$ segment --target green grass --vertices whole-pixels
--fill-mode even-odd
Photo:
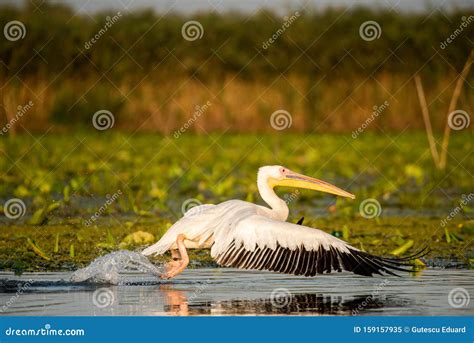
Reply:
[[[471,204],[467,204],[455,218],[442,227],[441,222],[460,202],[463,194],[470,194],[472,189],[472,137],[469,133],[453,132],[447,171],[441,172],[434,168],[423,133],[406,133],[402,135],[375,135],[364,131],[356,140],[347,135],[298,135],[294,134],[198,136],[185,133],[178,139],[153,135],[131,135],[102,132],[93,134],[51,135],[33,137],[26,135],[6,138],[0,142],[1,205],[10,198],[20,198],[26,205],[26,214],[15,220],[0,216],[0,269],[21,271],[74,269],[109,251],[118,249],[121,241],[129,234],[138,230],[152,233],[157,240],[181,214],[181,205],[187,199],[213,203],[235,198],[261,203],[255,183],[257,167],[270,164],[282,164],[296,171],[326,180],[357,195],[356,201],[340,199],[309,191],[301,191],[290,205],[290,220],[295,222],[304,215],[306,224],[346,238],[355,246],[375,253],[388,254],[411,239],[415,242],[409,253],[428,244],[432,250],[429,257],[460,261],[469,264],[473,257],[472,240]],[[377,198],[383,210],[380,217],[373,219],[362,218],[359,212],[360,202],[367,198]],[[85,222],[109,199],[110,203],[88,227]],[[195,252],[197,261],[206,262],[210,260],[207,252]],[[294,190],[280,189],[280,195],[289,194]],[[132,244],[129,249],[139,248]]]

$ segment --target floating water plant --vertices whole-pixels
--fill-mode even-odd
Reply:
[[[404,244],[400,246],[391,252],[391,254],[396,256],[404,254],[407,250],[408,250],[414,245],[414,241],[412,240],[407,240]]]
[[[53,251],[54,253],[58,253],[59,251],[59,233],[57,233],[55,239],[55,243]]]
[[[28,222],[31,225],[43,225],[47,223],[48,221],[48,217],[47,215],[51,213],[62,205],[62,201],[58,201],[44,207],[38,210],[36,210],[31,218]]]
[[[49,258],[44,251],[36,244],[36,242],[29,238],[27,238],[27,243],[29,246],[35,253],[36,254],[42,258],[48,261],[50,260],[50,256]]]
[[[124,248],[133,246],[142,245],[152,244],[155,243],[155,238],[153,234],[147,232],[141,231],[136,231],[126,236],[119,245],[120,248]]]

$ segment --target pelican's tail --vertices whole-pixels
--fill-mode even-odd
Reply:
[[[169,250],[175,241],[177,235],[172,232],[169,231],[164,234],[159,241],[143,250],[141,253],[146,256],[154,255],[155,256],[164,254],[165,252]]]
[[[156,243],[148,247],[141,252],[141,254],[145,256],[155,255],[161,255],[165,253],[169,248],[169,244],[168,243],[164,244],[161,240]]]
[[[179,234],[186,234],[187,239],[193,240],[197,237],[204,237],[204,240],[210,237],[212,227],[208,224],[215,218],[212,216],[206,216],[206,215],[210,209],[215,208],[216,205],[210,204],[201,205],[193,207],[186,212],[183,217],[173,224],[161,238],[158,242],[143,250],[141,253],[146,256],[155,255],[162,255],[174,245]]]

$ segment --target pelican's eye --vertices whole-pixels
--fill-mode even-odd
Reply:
[[[285,168],[280,168],[280,172],[283,176],[284,175],[286,174],[288,170]]]

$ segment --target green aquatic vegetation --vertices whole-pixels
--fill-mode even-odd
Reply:
[[[400,246],[396,249],[391,252],[392,255],[398,256],[403,254],[408,250],[414,245],[414,240],[407,240],[404,244]]]
[[[350,235],[350,230],[348,226],[346,225],[344,225],[342,229],[342,237],[345,241],[349,241]]]
[[[106,249],[111,250],[117,247],[117,241],[113,234],[111,233],[110,229],[107,229],[106,241],[104,242],[100,242],[96,244],[97,247]]]
[[[60,232],[56,233],[55,243],[53,251],[54,253],[58,253],[59,251],[59,233]]]
[[[128,249],[133,248],[137,246],[150,245],[156,242],[154,235],[148,232],[141,231],[137,231],[132,233],[131,233],[124,238],[119,245],[120,250],[121,249]]]
[[[28,188],[23,185],[19,185],[13,192],[14,196],[21,198],[29,197],[31,194],[31,193],[28,189]]]
[[[421,184],[424,180],[424,174],[423,170],[419,166],[412,164],[407,164],[405,167],[405,174],[407,177],[412,178],[419,184]]]
[[[138,231],[148,232],[157,239],[180,217],[183,201],[194,198],[203,203],[217,203],[230,199],[240,199],[262,204],[256,185],[257,168],[266,164],[282,164],[296,171],[331,182],[356,194],[355,201],[302,190],[290,203],[290,221],[294,222],[305,215],[305,225],[321,228],[348,241],[356,247],[372,253],[386,255],[412,240],[414,244],[400,255],[409,254],[427,245],[433,250],[427,257],[459,261],[468,264],[473,255],[471,243],[474,227],[471,219],[473,202],[466,203],[455,217],[443,228],[440,223],[460,202],[462,195],[472,193],[472,179],[466,171],[474,170],[474,159],[467,158],[474,147],[469,133],[457,132],[451,137],[450,154],[460,165],[449,164],[446,173],[435,170],[426,145],[413,143],[425,139],[424,133],[405,133],[399,136],[376,135],[368,132],[349,142],[340,135],[325,134],[303,135],[280,133],[276,135],[202,135],[184,134],[178,139],[148,134],[129,135],[103,131],[99,134],[49,135],[39,138],[43,149],[27,134],[0,140],[0,182],[1,199],[20,198],[26,205],[26,213],[18,219],[0,218],[0,269],[17,270],[63,270],[85,265],[98,256],[119,248],[126,236]],[[381,215],[373,219],[361,218],[359,204],[367,198],[377,199],[381,205]],[[88,227],[84,222],[95,214],[110,195],[120,190],[122,194]],[[36,253],[31,245],[25,242],[26,236],[34,241],[46,257],[55,256],[48,261]],[[198,262],[210,263],[209,252],[194,252]],[[279,195],[291,194],[294,189],[275,189]],[[140,244],[133,244],[130,249],[141,249]],[[24,156],[13,166],[18,156]]]
[[[474,235],[474,227],[473,222],[467,222],[465,225],[461,224],[460,223],[461,233],[463,234],[470,235]]]
[[[42,249],[37,245],[35,241],[34,241],[29,238],[27,238],[27,243],[30,248],[39,256],[44,259],[48,261],[50,260],[50,256],[49,258]]]
[[[30,225],[13,226],[7,227],[0,231],[0,269],[22,271],[68,270],[83,267],[99,256],[120,249],[121,243],[129,249],[139,251],[152,243],[160,238],[173,223],[169,219],[141,217],[129,225],[119,224],[114,219],[103,220],[90,227],[69,223],[43,225],[40,230]],[[408,255],[429,246],[431,251],[424,260],[429,266],[436,260],[453,261],[470,266],[474,253],[473,248],[462,244],[450,244],[445,241],[443,230],[436,230],[439,220],[431,218],[381,218],[379,225],[366,220],[354,220],[350,222],[343,218],[337,218],[305,216],[304,225],[317,228],[342,238],[345,225],[350,231],[350,236],[346,238],[350,244],[362,250],[375,254],[386,256],[394,254],[399,250],[399,256]],[[192,266],[215,265],[209,254],[209,250],[190,250]],[[453,221],[450,225],[450,232],[462,237],[467,237],[458,221]],[[153,259],[158,263],[169,260],[169,255],[163,255]],[[300,218],[299,214],[291,217],[288,221],[295,222]],[[56,248],[56,239],[60,239],[61,244]],[[29,238],[34,245],[29,244],[25,237]],[[391,237],[397,237],[402,240],[392,240]],[[41,256],[54,257],[48,260]],[[417,264],[423,261],[412,261]],[[135,240],[137,231],[139,237]],[[401,246],[406,251],[400,251]]]
[[[69,203],[70,201],[70,195],[71,187],[68,185],[66,185],[63,190],[63,200],[65,203]]]
[[[52,213],[54,211],[62,206],[62,202],[58,201],[45,206],[42,208],[35,211],[28,223],[32,225],[45,225],[48,221],[48,215]]]
[[[444,232],[446,241],[448,244],[462,241],[464,240],[463,238],[459,236],[454,233],[450,232],[447,227],[445,227]]]

